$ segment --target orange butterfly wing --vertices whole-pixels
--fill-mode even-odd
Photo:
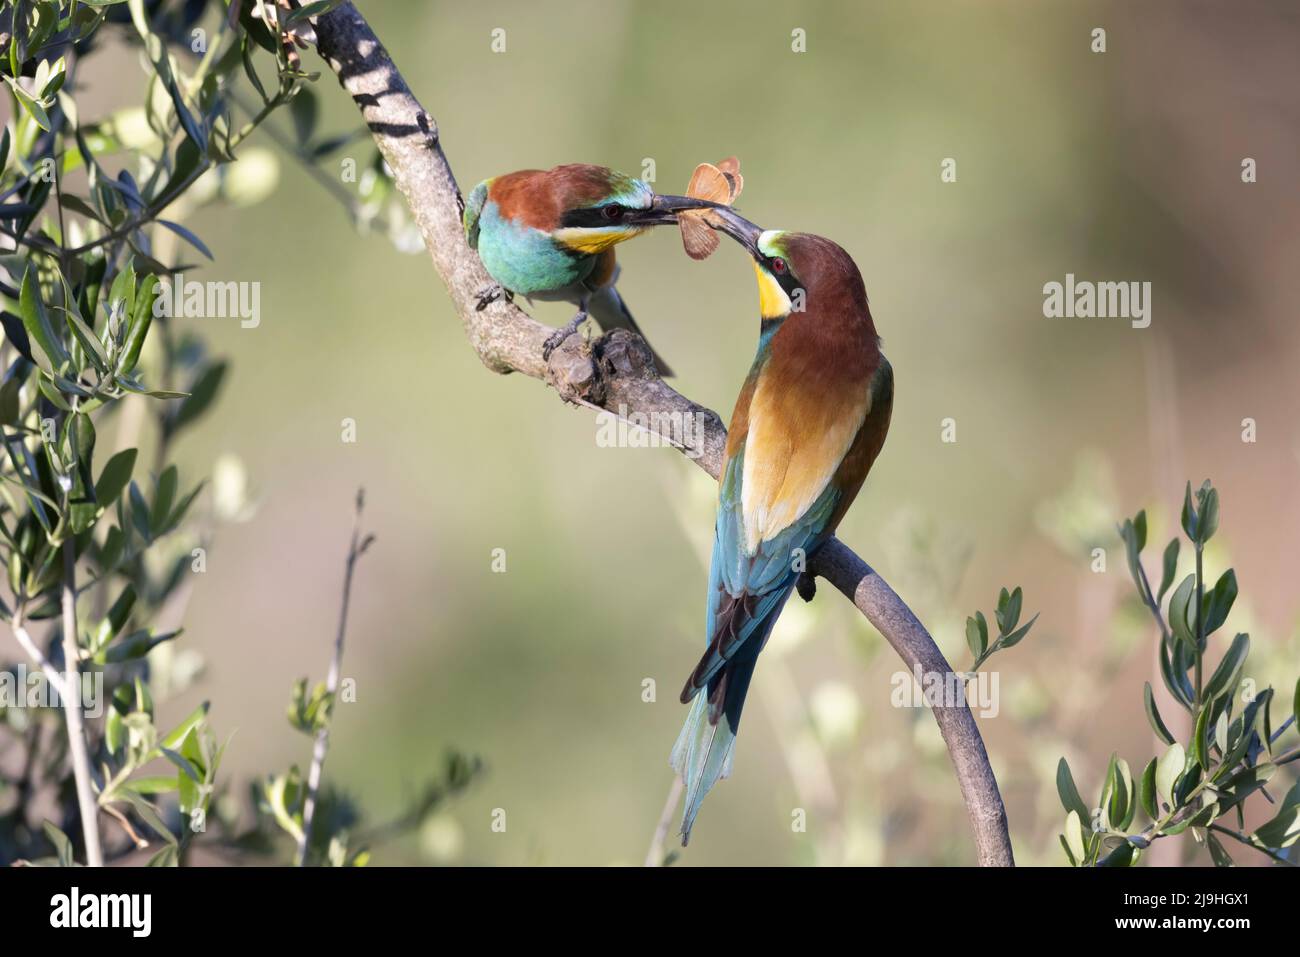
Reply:
[[[685,195],[727,205],[732,205],[743,188],[743,178],[740,173],[738,159],[734,156],[721,160],[717,165],[705,163],[697,165]],[[710,225],[714,220],[709,210],[679,212],[678,219],[685,250],[692,259],[703,260],[713,253],[719,245],[719,239]]]

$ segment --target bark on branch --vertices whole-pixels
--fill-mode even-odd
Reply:
[[[650,422],[687,421],[679,415],[702,416],[706,424],[699,447],[688,449],[692,459],[716,479],[727,432],[718,415],[679,394],[659,378],[645,343],[621,329],[595,340],[589,351],[573,336],[545,362],[541,345],[552,331],[502,299],[478,312],[477,294],[492,281],[465,240],[460,222],[461,194],[440,143],[436,123],[416,99],[369,25],[350,2],[315,21],[319,52],[358,107],[410,207],[435,268],[443,280],[475,352],[490,370],[500,373],[518,372],[549,383],[566,399],[623,415],[642,412]],[[929,633],[887,583],[845,545],[834,538],[810,559],[810,570],[839,589],[887,639],[910,670],[919,664],[923,674],[952,672]],[[974,833],[978,862],[986,867],[1014,865],[1003,803],[976,722],[965,703],[933,709],[952,761]]]

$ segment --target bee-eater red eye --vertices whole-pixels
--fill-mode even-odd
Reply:
[[[787,263],[782,257],[776,257],[771,260],[771,267],[773,272],[779,275],[784,275],[787,271]]]
[[[603,206],[602,211],[603,215],[607,220],[616,221],[622,218],[624,211],[623,207],[613,204]]]

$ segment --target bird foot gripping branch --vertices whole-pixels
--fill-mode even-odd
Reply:
[[[506,289],[498,283],[492,283],[485,286],[478,292],[476,300],[476,311],[481,312],[487,308],[491,303],[503,298],[509,303],[513,303],[514,295],[511,291]]]
[[[551,355],[557,347],[576,334],[589,317],[585,308],[580,308],[570,322],[547,337],[543,344],[542,355],[544,360],[549,361]]]

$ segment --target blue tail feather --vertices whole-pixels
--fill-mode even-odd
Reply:
[[[696,695],[690,704],[690,711],[671,754],[670,764],[684,780],[686,792],[681,832],[683,846],[687,845],[694,822],[704,799],[719,779],[730,776],[733,764],[735,740],[742,711],[757,659],[791,591],[788,585],[777,602],[768,610],[755,631],[741,646],[733,657],[712,677],[703,693]]]

